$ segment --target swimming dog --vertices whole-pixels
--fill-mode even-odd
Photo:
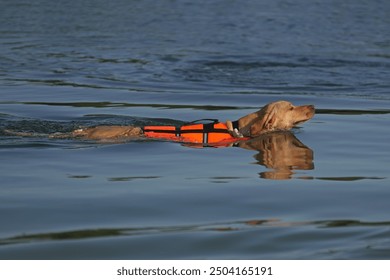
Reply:
[[[272,131],[288,130],[300,123],[310,120],[315,115],[315,109],[313,105],[294,106],[290,102],[284,101],[278,101],[268,104],[259,110],[234,121],[227,120],[224,124],[217,121],[207,124],[203,124],[194,122],[180,127],[170,126],[147,126],[143,127],[127,126],[110,126],[106,125],[76,129],[66,136],[71,137],[98,140],[108,140],[132,138],[144,137],[149,138],[159,138],[181,142],[211,144],[221,142],[234,142],[238,140],[253,138]]]

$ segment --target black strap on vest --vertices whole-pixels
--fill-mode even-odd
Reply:
[[[237,120],[232,122],[233,129],[235,129],[239,130],[239,121]]]

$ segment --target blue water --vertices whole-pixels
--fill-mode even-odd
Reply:
[[[334,1],[330,0],[196,1],[96,1],[0,0],[0,259],[390,259],[390,143],[390,1],[381,0]],[[124,125],[171,124],[203,118],[236,119],[280,98],[298,105],[313,104],[316,108],[316,117],[288,133],[271,135],[251,141],[251,147],[206,148],[198,149],[171,142],[143,140],[112,143],[46,137],[52,132],[68,132],[78,127],[103,124]],[[10,136],[4,130],[33,133],[31,137]]]

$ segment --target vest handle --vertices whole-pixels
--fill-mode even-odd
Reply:
[[[219,122],[219,120],[217,119],[198,119],[200,120],[196,120],[186,123],[185,124],[185,125],[198,124],[209,124],[211,121],[213,125],[214,124],[215,124]]]

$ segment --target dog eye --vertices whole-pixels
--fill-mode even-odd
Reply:
[[[294,108],[295,107],[290,107],[289,109],[291,112]]]

